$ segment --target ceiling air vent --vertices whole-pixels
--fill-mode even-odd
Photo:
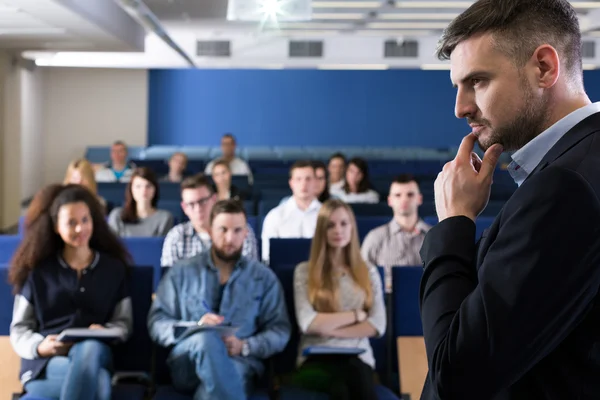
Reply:
[[[593,41],[584,41],[582,44],[582,57],[585,58],[595,58],[595,51],[596,43]]]
[[[384,44],[384,58],[418,58],[418,42],[411,40],[402,41],[392,40],[387,40]]]
[[[318,58],[323,57],[323,41],[289,41],[289,57],[303,57]]]
[[[204,57],[231,57],[230,41],[216,41],[198,40],[197,43],[197,56]]]

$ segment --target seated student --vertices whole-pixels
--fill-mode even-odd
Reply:
[[[333,199],[324,203],[319,213],[315,235],[312,241],[309,261],[298,265],[294,273],[294,296],[297,321],[302,333],[298,361],[300,367],[293,379],[293,384],[308,390],[326,392],[334,399],[376,399],[374,373],[375,362],[369,338],[383,336],[386,329],[386,315],[380,276],[376,267],[365,262],[361,257],[355,219],[351,208],[341,200]],[[357,356],[349,355],[316,355],[302,356],[303,350],[313,346],[320,346],[363,349],[364,353]]]
[[[156,208],[159,198],[159,186],[156,176],[152,170],[146,167],[142,167],[135,170],[129,183],[126,188],[124,208],[118,207],[112,210],[108,217],[108,222],[111,229],[121,237],[142,237],[165,236],[169,230],[173,227],[173,215],[169,212],[165,210],[160,210]]]
[[[171,348],[167,361],[175,388],[180,391],[194,392],[194,400],[230,400],[244,399],[251,393],[253,381],[264,372],[263,361],[284,349],[290,337],[290,324],[287,314],[282,288],[274,273],[266,266],[242,256],[242,247],[247,231],[247,223],[244,208],[239,202],[231,200],[217,202],[211,211],[210,224],[213,243],[206,251],[180,263],[169,269],[159,285],[148,318],[148,328],[152,339],[161,346]],[[229,324],[238,328],[235,335],[221,337],[217,331],[206,330],[187,335],[181,335],[174,325],[181,321],[198,322],[203,326]]]
[[[168,167],[169,165],[169,170],[168,174],[161,178],[161,181],[168,182],[173,182],[177,183],[182,181],[184,177],[184,173],[187,167],[188,161],[187,155],[182,152],[176,152],[172,154],[169,160]]]
[[[173,227],[168,233],[164,241],[161,259],[161,266],[170,267],[178,261],[190,258],[206,250],[211,247],[210,226],[210,213],[217,200],[213,186],[203,174],[198,174],[184,180],[181,185],[181,195],[182,199],[181,206],[189,221]],[[248,224],[247,228],[248,232],[243,243],[242,256],[252,260],[258,260],[258,244],[253,230]]]
[[[347,203],[379,203],[379,194],[373,190],[369,177],[368,164],[364,159],[356,157],[350,160],[345,175],[345,183],[342,189],[330,191],[332,195],[341,199]]]
[[[94,194],[100,203],[105,214],[107,205],[105,198],[98,195],[96,182],[92,165],[85,159],[78,159],[71,162],[68,166],[63,183],[66,185],[69,184],[79,184],[84,186]]]
[[[230,170],[233,175],[248,176],[249,183],[252,184],[253,178],[251,170],[246,161],[236,156],[236,139],[232,134],[228,133],[222,136],[221,143],[221,151],[222,153],[220,157],[208,163],[205,169],[205,175],[211,175],[214,163],[218,160],[224,160],[229,163]]]
[[[312,238],[316,224],[318,212],[322,204],[316,199],[314,182],[315,176],[314,167],[310,161],[297,161],[291,166],[289,184],[293,194],[289,200],[273,209],[269,211],[264,220],[262,230],[262,258],[267,263],[269,259],[269,238]]]
[[[374,229],[368,233],[363,242],[361,252],[364,259],[371,264],[385,267],[385,287],[387,293],[392,291],[392,275],[391,268],[397,266],[420,266],[422,262],[419,252],[426,234],[431,227],[418,217],[418,209],[423,200],[418,184],[412,175],[404,174],[395,178],[391,185],[387,204],[392,208],[394,216],[390,222]]]
[[[132,329],[132,306],[127,287],[126,276],[130,257],[119,241],[109,229],[96,199],[88,190],[78,185],[51,185],[38,193],[30,206],[27,217],[28,229],[11,262],[9,279],[16,293],[10,330],[10,341],[16,353],[22,358],[20,378],[26,392],[34,396],[46,399],[75,400],[109,400],[111,396],[111,373],[112,355],[110,345],[91,339],[76,343],[57,342],[57,335],[67,328],[86,328],[97,329],[112,328],[122,342],[128,338]]]
[[[232,184],[232,175],[229,163],[225,160],[221,159],[214,162],[211,174],[214,184],[217,200],[225,200],[232,199],[240,201],[244,201],[245,196],[236,186]]]
[[[346,168],[346,158],[343,154],[338,152],[333,154],[329,159],[327,168],[329,175],[329,189],[334,192],[342,190],[345,184],[345,180],[344,180]]]
[[[315,195],[319,202],[323,203],[332,197],[329,190],[327,183],[327,169],[325,165],[322,161],[313,161],[312,164],[315,171],[315,178],[314,182],[315,188]],[[291,196],[287,196],[282,199],[279,204],[283,204],[285,202],[290,199]]]
[[[112,144],[110,155],[111,161],[105,164],[99,165],[95,177],[97,182],[127,182],[131,179],[133,172],[136,167],[134,163],[128,161],[128,150],[126,144],[122,141],[117,141]]]

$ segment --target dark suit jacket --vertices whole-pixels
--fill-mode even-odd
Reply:
[[[420,290],[422,322],[429,366],[429,372],[421,400],[541,400],[546,399],[567,400],[600,399],[600,208],[600,112],[582,121],[561,138],[508,201],[488,231],[476,246],[474,222],[465,217],[447,218],[428,232],[421,251],[425,269]]]

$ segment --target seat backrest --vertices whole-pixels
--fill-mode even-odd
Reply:
[[[382,225],[389,223],[392,217],[382,216],[361,216],[356,218],[357,227],[359,238],[361,243],[370,231]]]
[[[0,308],[0,336],[4,336],[9,335],[10,325],[12,319],[12,315],[14,299],[12,292],[13,288],[8,282],[8,265],[4,264],[0,264],[0,304],[2,305]]]
[[[155,271],[153,265],[136,265],[130,269],[129,288],[133,309],[133,331],[129,340],[125,343],[117,347],[114,352],[114,363],[116,371],[144,371],[149,373],[151,367],[152,343],[147,330],[147,318],[152,301],[153,286]]]
[[[404,336],[422,336],[423,334],[420,314],[419,297],[419,291],[422,274],[422,267],[392,267],[392,295],[393,323],[392,327],[393,337]]]
[[[312,239],[298,238],[296,239],[270,238],[270,258],[269,262],[272,267],[290,266],[294,267],[298,264],[309,259],[311,243]]]
[[[5,264],[9,263],[12,258],[15,251],[20,244],[21,238],[19,235],[0,235],[0,264]]]
[[[387,304],[385,292],[382,287],[381,293],[382,292],[384,299],[384,303],[386,306],[386,317],[388,321],[386,332],[381,338],[371,338],[370,342],[376,362],[376,370],[380,378],[386,377],[389,370],[389,358],[390,353],[389,344],[389,335],[392,331],[388,315],[391,315],[388,311],[389,304]],[[378,271],[382,282],[384,282],[384,270],[382,267],[378,267]]]
[[[385,203],[380,202],[380,203],[371,204],[365,203],[356,203],[350,204],[356,216],[366,217],[367,216],[385,216],[391,218],[393,215],[392,209]]]
[[[107,202],[110,208],[119,207],[123,205],[125,199],[126,183],[118,182],[98,182],[97,187],[98,195],[104,198]]]
[[[149,265],[154,268],[153,283],[153,289],[156,288],[160,280],[161,274],[161,268],[160,261],[163,247],[164,237],[127,237],[121,239],[133,258],[134,265]]]

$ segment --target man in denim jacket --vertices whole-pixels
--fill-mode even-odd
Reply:
[[[265,359],[283,350],[289,339],[291,329],[281,285],[272,271],[261,263],[241,257],[242,246],[247,232],[246,214],[242,206],[237,201],[225,200],[214,204],[210,218],[212,245],[209,250],[174,265],[162,279],[148,317],[148,325],[151,338],[162,347],[172,347],[167,361],[175,388],[180,391],[194,392],[194,400],[214,399],[227,400],[243,399],[250,394],[254,379],[263,373]],[[234,335],[222,337],[218,330],[205,330],[188,335],[174,324],[184,322],[200,322],[204,326],[229,325],[239,328]]]

